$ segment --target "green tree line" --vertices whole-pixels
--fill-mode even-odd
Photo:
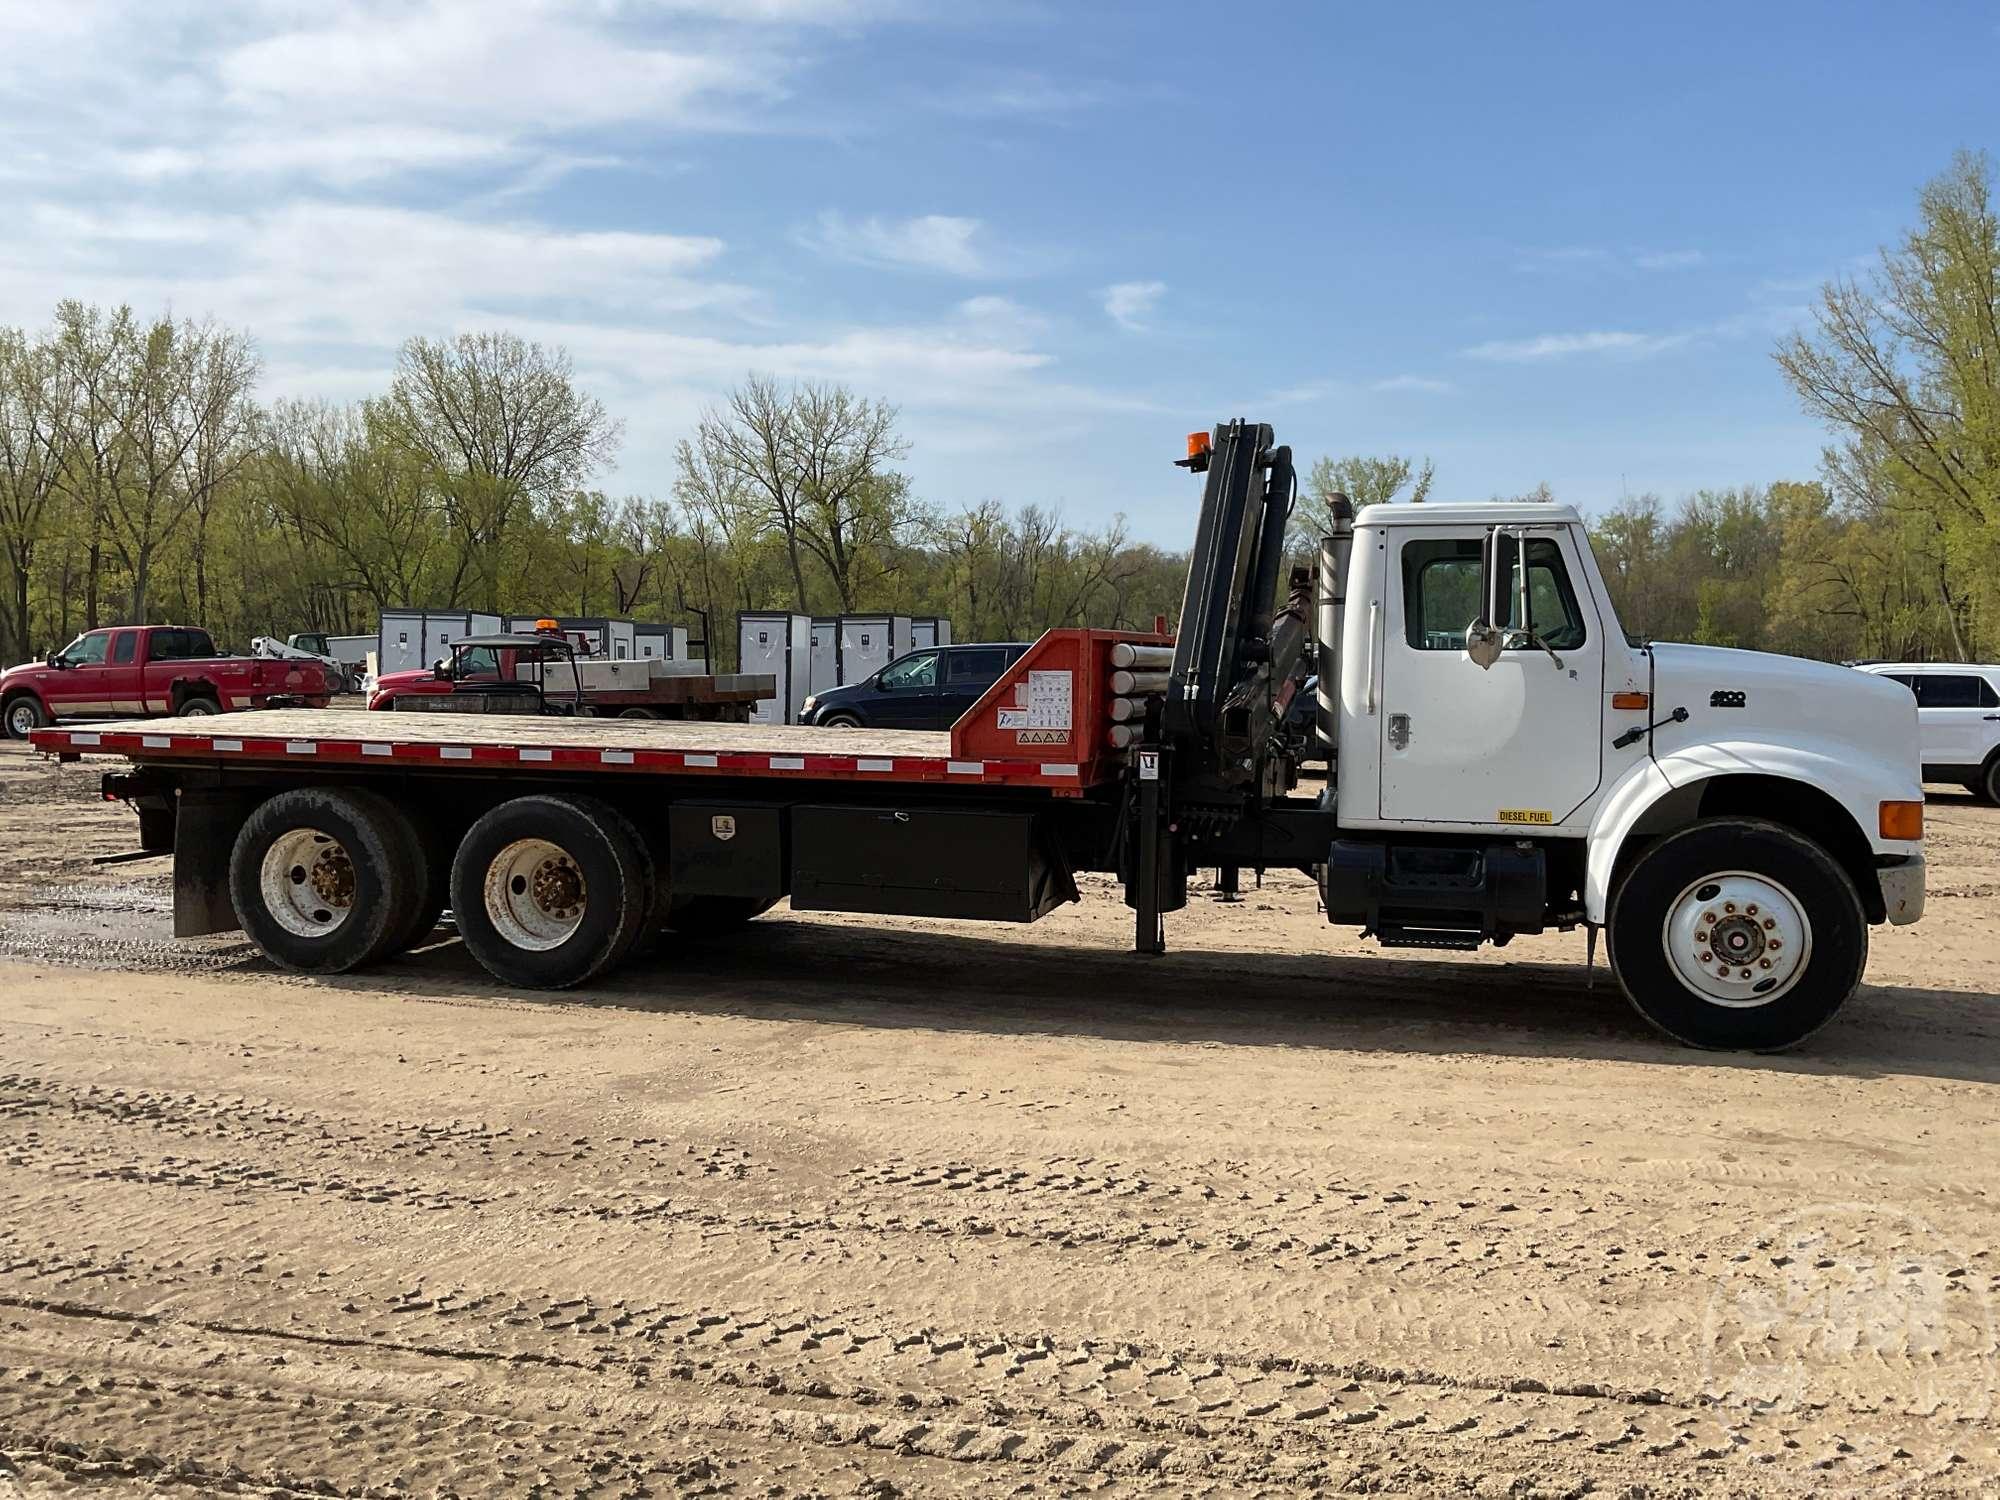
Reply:
[[[748,377],[677,443],[672,481],[660,494],[614,497],[594,485],[618,453],[622,427],[578,384],[567,354],[498,330],[406,342],[383,393],[349,404],[257,397],[260,361],[250,333],[203,321],[63,302],[43,331],[0,329],[0,657],[12,662],[105,622],[198,622],[239,648],[255,633],[372,632],[380,609],[404,605],[711,621],[718,665],[732,665],[737,610],[783,608],[814,614],[860,609],[949,615],[959,639],[1028,638],[1053,625],[1143,626],[1179,610],[1186,556],[1131,539],[1124,522],[1078,528],[1047,498],[946,508],[925,502],[902,467],[910,452],[894,407],[841,386]],[[1824,286],[1809,324],[1774,351],[1778,372],[1832,436],[1817,478],[1625,501],[1593,518],[1592,541],[1626,626],[1649,635],[1825,656],[1990,659],[2000,656],[2000,232],[1992,162],[1964,154],[1919,194],[1916,224],[1868,276]],[[1434,487],[1431,461],[1389,455],[1321,458],[1311,466],[1291,530],[1300,551],[1322,530],[1331,495],[1422,501]]]

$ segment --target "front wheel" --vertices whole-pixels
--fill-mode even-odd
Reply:
[[[855,729],[861,727],[860,721],[856,716],[846,713],[836,713],[820,720],[818,727],[833,729]]]
[[[27,695],[15,699],[6,706],[4,718],[8,735],[16,739],[26,739],[34,730],[45,727],[50,721],[47,713],[37,698]]]
[[[1755,819],[1712,819],[1660,840],[1640,856],[1613,898],[1607,925],[1611,965],[1633,1006],[1658,1029],[1691,1046],[1766,1052],[1794,1046],[1826,1024],[1854,992],[1866,964],[1867,922],[1852,882],[1822,847],[1782,825]]]

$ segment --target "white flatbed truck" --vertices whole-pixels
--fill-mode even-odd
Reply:
[[[716,724],[285,711],[35,732],[44,752],[125,757],[104,788],[138,808],[142,847],[173,852],[177,935],[241,929],[278,965],[321,974],[362,967],[413,943],[449,905],[469,952],[504,984],[555,988],[586,983],[616,965],[649,927],[732,926],[789,897],[794,908],[1028,922],[1076,896],[1075,871],[1115,872],[1135,913],[1135,949],[1157,953],[1193,869],[1299,868],[1316,878],[1328,917],[1401,947],[1468,948],[1558,927],[1605,934],[1618,983],[1645,1018],[1693,1046],[1771,1050],[1796,1044],[1831,1018],[1860,982],[1871,924],[1914,922],[1923,910],[1922,796],[1914,699],[1899,685],[1839,667],[1758,653],[1636,642],[1623,634],[1576,512],[1549,504],[1336,506],[1337,529],[1279,598],[1296,474],[1268,426],[1235,421],[1191,437],[1185,465],[1206,480],[1178,634],[1052,630],[945,735]],[[1330,762],[1326,789],[1304,793],[1280,722],[1301,655],[1318,668],[1317,732]]]

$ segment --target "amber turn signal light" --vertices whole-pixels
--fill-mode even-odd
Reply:
[[[1645,692],[1619,692],[1613,694],[1611,707],[1615,710],[1647,710],[1650,705],[1650,694]]]
[[[1879,835],[1886,839],[1915,841],[1923,839],[1923,816],[1924,806],[1921,801],[1882,801],[1879,806]]]

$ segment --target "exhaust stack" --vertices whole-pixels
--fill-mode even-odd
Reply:
[[[1336,493],[1331,498],[1332,532],[1322,540],[1317,575],[1318,579],[1315,636],[1317,677],[1315,715],[1316,731],[1328,753],[1330,768],[1337,769],[1340,678],[1340,639],[1346,601],[1348,568],[1353,544],[1354,507],[1347,495]]]

